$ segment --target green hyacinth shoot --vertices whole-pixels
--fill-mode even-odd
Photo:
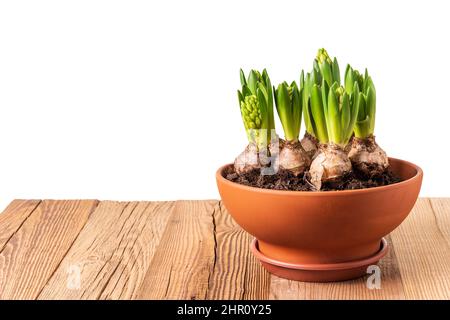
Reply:
[[[306,77],[302,71],[301,80],[304,88],[302,97],[304,109],[305,121],[306,127],[310,126],[316,138],[323,144],[329,143],[333,143],[344,147],[349,141],[353,132],[358,113],[360,96],[359,85],[356,79],[351,88],[341,86],[340,81],[339,67],[337,59],[331,59],[325,49],[319,49],[317,56],[314,61],[312,73],[306,73]]]
[[[357,70],[355,70],[348,64],[345,74],[345,88],[347,92],[352,92],[356,83],[361,91],[358,98],[359,104],[357,120],[354,127],[355,136],[358,138],[364,139],[374,134],[376,107],[376,94],[375,87],[371,78],[368,73],[367,69],[366,69],[363,77]]]
[[[240,72],[241,90],[238,90],[238,97],[241,114],[249,142],[254,143],[260,148],[267,147],[271,137],[271,130],[275,129],[273,109],[273,94],[271,82],[266,69],[261,72],[254,70],[250,70],[247,80],[244,73],[241,68]],[[261,131],[258,129],[267,129]]]
[[[294,80],[290,85],[286,82],[279,84],[277,88],[274,88],[275,96],[275,103],[278,114],[283,127],[284,134],[287,141],[298,141],[300,131],[302,115],[302,104],[301,93],[297,85]]]

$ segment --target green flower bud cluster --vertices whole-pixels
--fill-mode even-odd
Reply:
[[[343,99],[345,91],[344,87],[340,86],[338,86],[337,88],[336,86],[335,92],[337,100],[338,98],[339,105],[341,108],[343,101]]]
[[[321,48],[318,52],[313,64],[313,71],[314,77],[316,84],[320,85],[324,79],[327,83],[329,87],[335,82],[340,83],[340,72],[338,63],[335,57],[332,61],[325,49]]]
[[[255,95],[251,95],[245,97],[243,101],[241,101],[241,113],[243,116],[244,124],[246,129],[260,129],[262,123],[261,114],[256,96]]]
[[[255,70],[251,70],[247,78],[242,70],[240,70],[241,90],[238,90],[238,98],[243,121],[247,134],[249,142],[256,143],[259,148],[263,148],[267,146],[271,139],[271,130],[275,129],[273,107],[273,95],[272,86],[267,71],[264,69],[262,73]]]
[[[325,63],[332,64],[332,61],[327,52],[324,48],[320,48],[318,51],[317,56],[317,61],[321,64]]]

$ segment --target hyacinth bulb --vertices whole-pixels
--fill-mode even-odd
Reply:
[[[308,168],[311,162],[309,155],[307,154],[299,140],[299,134],[301,125],[302,111],[302,93],[294,81],[290,85],[283,81],[276,89],[274,87],[275,97],[275,104],[283,129],[286,141],[281,148],[278,159],[280,168],[289,171],[294,175],[297,176],[304,173]]]

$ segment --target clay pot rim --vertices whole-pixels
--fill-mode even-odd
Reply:
[[[381,238],[380,249],[373,255],[362,259],[343,262],[338,263],[316,264],[296,264],[292,263],[284,262],[270,258],[263,254],[259,249],[258,241],[255,237],[251,244],[251,249],[256,258],[262,262],[270,264],[276,266],[284,268],[297,270],[316,271],[329,271],[344,270],[353,269],[374,264],[375,264],[382,258],[387,254],[389,247],[387,242],[385,238]]]
[[[389,161],[393,160],[401,163],[407,166],[412,167],[416,170],[416,174],[412,177],[406,180],[389,185],[369,188],[350,190],[328,191],[305,191],[283,190],[266,189],[262,188],[248,186],[233,182],[225,178],[222,173],[228,167],[233,164],[231,163],[224,165],[217,170],[216,175],[216,179],[222,183],[227,184],[235,188],[265,194],[287,195],[318,196],[343,196],[351,194],[356,194],[373,193],[386,190],[391,190],[399,188],[407,184],[410,184],[417,180],[422,178],[423,172],[419,166],[405,160],[389,157]]]

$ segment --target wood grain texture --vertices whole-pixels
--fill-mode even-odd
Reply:
[[[7,207],[0,215],[0,253],[2,252],[5,246],[14,234],[18,231],[25,221],[33,212],[36,209],[40,202],[40,200],[13,200]]]
[[[210,278],[207,299],[267,299],[269,295],[270,285],[270,275],[260,264],[250,251],[250,245],[253,237],[240,228],[228,213],[220,201],[214,209],[215,232],[216,242],[216,261],[212,275]]]
[[[249,247],[252,237],[237,225],[219,201],[129,202],[82,200],[75,201],[29,200],[14,200],[0,216],[0,299],[258,299],[450,299],[450,198],[419,199],[408,219],[387,238],[391,249],[379,265],[381,272],[381,289],[367,288],[367,277],[339,283],[302,283],[279,278],[266,272],[252,255]],[[79,287],[73,287],[71,281],[74,269],[79,272]]]
[[[97,205],[97,201],[92,200],[78,201],[61,201],[45,200],[40,203],[8,241],[0,254],[0,299],[35,299],[44,285],[62,260],[86,222],[90,214]]]
[[[216,246],[214,234],[215,225],[214,218],[214,209],[218,201],[178,201],[168,222],[157,251],[154,256],[140,290],[139,299],[206,299],[211,277],[216,261]]]
[[[429,199],[419,199],[409,216],[392,235],[392,239],[400,268],[405,292],[406,298],[411,299],[450,299],[450,247],[448,241],[448,237],[444,233],[448,226],[443,226],[448,220],[449,211],[448,207],[444,209],[441,207],[442,203],[434,202],[436,211],[433,210],[432,203]]]
[[[103,201],[93,214],[58,269],[40,294],[39,299],[129,299],[134,298],[143,279],[174,205],[172,202],[125,202]],[[63,285],[75,279],[69,277],[69,273],[77,272],[76,276],[80,278],[79,285]]]
[[[438,230],[442,236],[446,241],[450,249],[450,198],[430,198],[429,200],[433,215],[434,214]],[[450,251],[449,254],[450,256]]]

